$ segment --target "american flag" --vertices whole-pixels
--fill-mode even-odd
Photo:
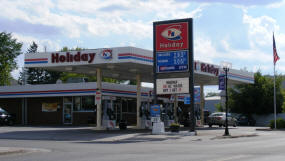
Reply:
[[[274,33],[273,34],[273,61],[275,66],[276,62],[280,59],[277,53],[275,42]]]

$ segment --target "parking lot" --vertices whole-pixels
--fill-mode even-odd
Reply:
[[[24,161],[42,160],[46,161],[57,160],[67,160],[71,161],[86,160],[122,160],[126,161],[137,160],[194,160],[209,161],[242,160],[261,160],[265,158],[274,158],[280,160],[280,158],[285,158],[282,151],[285,147],[283,135],[284,131],[269,131],[261,127],[238,127],[234,128],[230,127],[230,131],[231,137],[223,137],[224,132],[224,128],[215,127],[211,128],[206,127],[197,129],[197,136],[189,136],[187,129],[183,129],[180,133],[172,133],[168,132],[163,135],[151,135],[151,130],[141,130],[131,129],[124,131],[117,130],[109,131],[97,131],[92,127],[12,127],[6,126],[0,128],[0,154],[5,150],[7,151],[0,156],[0,160],[15,161],[19,160]]]
[[[28,140],[44,140],[67,141],[87,141],[94,140],[111,139],[115,137],[136,135],[143,136],[155,136],[151,134],[151,130],[144,129],[140,130],[131,127],[126,130],[118,130],[120,129],[98,131],[93,127],[74,127],[62,126],[52,127],[30,126],[26,127],[22,126],[2,126],[0,129],[0,139],[5,139]],[[212,129],[206,126],[202,128],[197,128],[197,137],[205,137],[222,136],[224,132],[224,128],[221,128],[217,126],[213,126]],[[234,135],[245,135],[252,134],[256,133],[256,127],[229,127],[230,131]],[[181,128],[180,133],[175,133],[167,132],[163,135],[158,135],[162,138],[168,136],[185,136],[188,132],[188,128]]]

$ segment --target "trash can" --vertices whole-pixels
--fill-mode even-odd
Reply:
[[[126,120],[122,120],[119,122],[119,126],[120,130],[124,130],[127,129],[127,121]]]

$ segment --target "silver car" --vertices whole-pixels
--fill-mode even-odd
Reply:
[[[208,123],[209,127],[212,127],[212,125],[219,125],[221,128],[221,126],[225,126],[226,118],[226,113],[224,112],[215,112],[217,113],[213,113],[207,118],[209,118]],[[228,126],[232,126],[236,127],[237,123],[237,122],[236,118],[232,117],[230,113],[228,113]]]

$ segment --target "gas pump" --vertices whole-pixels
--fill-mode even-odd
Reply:
[[[169,127],[172,123],[176,122],[174,120],[174,104],[172,103],[165,103],[163,107],[162,114],[163,114],[163,118],[162,118],[166,127]]]
[[[149,103],[147,102],[142,102],[141,104],[140,111],[141,123],[141,127],[144,128],[150,129],[152,126],[152,124],[150,118],[150,110]]]
[[[103,127],[106,127],[108,129],[114,129],[116,126],[115,114],[113,105],[113,101],[111,100],[104,100],[103,107],[103,113],[102,113],[103,115],[102,120],[103,118],[102,124],[103,122]]]

